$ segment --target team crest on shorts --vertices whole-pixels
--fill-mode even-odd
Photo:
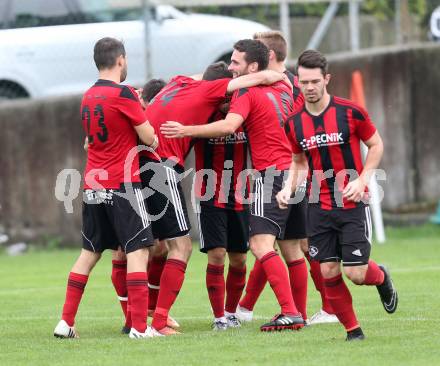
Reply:
[[[310,246],[309,249],[309,254],[311,257],[315,257],[318,253],[318,249],[314,246]]]

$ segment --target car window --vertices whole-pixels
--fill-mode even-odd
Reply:
[[[7,16],[9,12],[9,5],[10,5],[8,0],[4,0],[6,1],[0,1],[0,29],[8,28],[7,27]]]
[[[71,24],[73,21],[66,5],[65,1],[61,0],[13,0],[11,6],[10,17],[8,25],[8,28],[17,28],[36,27],[67,24]]]
[[[142,18],[142,0],[77,0],[78,6],[79,6],[77,15],[83,16],[84,22],[104,22],[123,21],[138,20]]]

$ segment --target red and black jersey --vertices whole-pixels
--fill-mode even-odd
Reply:
[[[322,208],[328,210],[339,207],[347,209],[363,205],[362,202],[356,203],[342,198],[342,192],[349,181],[356,178],[355,174],[350,174],[349,170],[360,175],[363,168],[360,146],[360,141],[366,141],[372,137],[377,130],[364,109],[348,100],[336,97],[331,97],[328,107],[318,116],[311,115],[305,107],[291,115],[286,124],[286,132],[292,144],[293,152],[297,154],[305,152],[309,163],[308,192],[310,202],[317,202],[319,193],[319,203]]]
[[[221,208],[232,209],[236,211],[242,211],[245,207],[243,203],[244,198],[248,197],[249,187],[249,183],[247,176],[244,172],[247,162],[247,139],[242,126],[234,134],[224,137],[197,140],[194,146],[196,163],[196,178],[195,191],[197,198],[204,198],[200,202],[200,204],[215,206]],[[210,122],[224,119],[225,115],[219,112],[214,115]]]
[[[137,134],[133,127],[143,124],[146,120],[145,115],[137,95],[133,88],[110,81],[100,79],[84,94],[81,106],[81,116],[84,130],[88,137],[88,144],[87,162],[84,174],[85,184],[83,189],[98,189],[102,187],[109,189],[119,189],[121,184],[125,182],[140,182],[140,176],[135,174],[139,169],[139,158],[137,152],[133,156],[132,163],[125,166],[126,159],[131,149],[137,146],[138,140]]]
[[[287,76],[293,87],[292,89],[294,100],[294,111],[300,110],[304,105],[305,101],[305,99],[299,87],[297,75],[296,77],[291,71],[287,70],[283,73]]]
[[[171,159],[175,160],[178,165],[183,168],[185,159],[192,146],[192,138],[173,139],[167,138],[160,132],[160,126],[167,121],[177,121],[184,125],[195,125],[206,124],[222,102],[226,98],[227,89],[230,79],[222,79],[211,81],[204,80],[198,81],[188,77],[182,76],[177,76],[170,81],[155,97],[150,103],[146,109],[146,116],[148,120],[155,129],[157,135],[159,140],[159,145],[155,154],[145,151],[140,154],[154,160],[157,160],[157,154],[162,160]]]
[[[283,82],[278,82],[268,86],[259,86],[241,89],[235,92],[233,96],[229,113],[233,113],[241,115],[244,120],[243,126],[246,133],[253,166],[257,171],[263,171],[270,167],[274,167],[279,170],[285,170],[289,168],[292,160],[292,152],[290,144],[284,130],[285,121],[287,117],[293,110],[293,97],[291,87]]]

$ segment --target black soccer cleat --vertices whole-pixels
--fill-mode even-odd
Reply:
[[[121,330],[121,334],[129,334],[131,329],[131,328],[124,325]]]
[[[389,272],[387,268],[383,265],[379,265],[379,267],[384,273],[384,282],[380,285],[376,286],[380,296],[381,301],[386,312],[391,314],[395,312],[397,308],[398,302],[398,296],[397,291],[395,288]]]
[[[361,341],[365,339],[365,335],[364,335],[362,330],[360,327],[348,332],[347,333],[346,341]]]
[[[259,329],[264,332],[278,331],[287,330],[298,330],[304,327],[304,321],[301,315],[291,315],[277,314],[270,322],[263,324]]]

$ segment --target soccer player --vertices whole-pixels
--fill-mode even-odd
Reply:
[[[397,307],[398,297],[388,270],[369,259],[371,247],[371,220],[369,207],[364,201],[370,177],[380,162],[383,152],[383,144],[380,136],[365,110],[350,101],[328,94],[327,89],[330,77],[326,58],[318,51],[308,50],[300,55],[297,66],[300,87],[306,101],[303,108],[294,112],[286,124],[286,131],[292,144],[295,162],[292,177],[295,186],[299,171],[308,170],[309,187],[308,191],[309,199],[308,216],[309,250],[312,260],[319,261],[324,282],[324,290],[334,312],[347,331],[347,341],[364,339],[364,335],[354,312],[351,295],[342,277],[341,262],[346,276],[356,285],[376,285],[383,305],[387,313],[394,313]],[[286,186],[277,197],[281,207],[286,207],[289,200],[291,187]],[[360,147],[361,140],[369,148],[364,166],[362,162]]]
[[[308,251],[308,243],[306,237],[306,216],[307,200],[304,196],[305,182],[297,189],[297,195],[304,198],[292,205],[286,226],[286,230],[283,240],[278,240],[279,247],[288,267],[289,275],[293,298],[304,319],[307,319],[307,267],[304,259],[303,251],[310,264],[310,272],[316,288],[320,292],[322,300],[322,309],[311,317],[310,324],[338,322],[337,318],[334,314],[329,303],[325,296],[319,262],[311,261]],[[285,62],[287,55],[287,44],[281,32],[277,31],[267,31],[254,34],[254,39],[259,40],[269,48],[269,69],[285,73],[293,86],[294,104],[294,111],[302,107],[304,103],[304,98],[299,87],[297,79],[285,66]],[[267,281],[260,263],[256,261],[249,277],[245,295],[241,301],[237,310],[237,317],[242,321],[251,321],[253,316],[253,309]]]
[[[126,279],[127,269],[127,260],[124,252],[119,247],[118,251],[113,251],[112,256],[112,270],[111,279],[121,305],[125,319],[125,324],[122,328],[122,334],[129,334],[131,329],[131,317],[129,313]],[[153,247],[149,257],[148,267],[147,267],[149,295],[148,308],[148,316],[152,318],[156,306],[159,289],[160,278],[165,264],[168,251],[166,245],[165,241],[159,241]],[[145,109],[147,106],[156,95],[166,84],[162,79],[152,79],[144,85],[142,89],[137,90],[142,107]],[[179,323],[169,315],[167,322],[167,326],[176,329],[180,327]]]
[[[283,171],[289,169],[292,162],[292,152],[284,128],[285,118],[293,109],[292,85],[283,81],[269,86],[261,86],[241,89],[234,94],[229,112],[224,120],[197,126],[186,126],[174,121],[169,121],[161,127],[161,132],[168,137],[220,137],[232,134],[243,124],[250,148],[252,164],[258,175],[254,183],[251,213],[249,218],[250,232],[250,249],[262,266],[281,308],[281,312],[270,321],[260,327],[262,331],[298,329],[304,326],[304,321],[293,300],[287,271],[281,259],[274,250],[275,238],[283,238],[288,212],[278,208],[275,196],[282,188],[283,180]],[[235,76],[250,74],[267,68],[269,51],[265,45],[259,41],[247,39],[239,41],[235,44],[229,68]]]
[[[128,86],[121,85],[127,74],[127,63],[123,43],[113,38],[103,38],[96,43],[94,49],[94,59],[99,72],[99,79],[84,95],[81,106],[81,115],[84,129],[88,137],[87,163],[84,175],[83,234],[83,248],[69,275],[65,301],[61,319],[54,331],[54,336],[62,338],[78,338],[74,325],[75,318],[89,275],[105,249],[116,250],[120,244],[128,258],[126,282],[131,310],[131,323],[130,338],[148,338],[153,336],[153,332],[147,325],[148,292],[146,266],[148,259],[148,249],[154,242],[145,203],[141,193],[140,177],[134,173],[140,168],[137,155],[132,165],[126,167],[125,162],[128,155],[137,148],[138,137],[146,144],[153,148],[157,147],[157,138],[151,125],[146,120],[135,90]]]
[[[175,140],[167,139],[159,135],[159,147],[155,153],[148,152],[141,155],[142,175],[142,182],[155,194],[150,194],[147,200],[153,223],[152,228],[155,239],[167,241],[169,252],[160,280],[160,288],[152,324],[153,328],[163,335],[178,334],[166,324],[169,311],[177,296],[183,283],[186,268],[192,249],[192,243],[188,235],[190,228],[183,192],[178,178],[184,172],[184,161],[192,145],[191,139]],[[240,78],[232,79],[225,78],[217,80],[196,80],[192,77],[178,76],[174,78],[163,88],[149,105],[146,111],[147,118],[157,131],[166,120],[177,119],[186,124],[201,123],[207,123],[223,102],[227,93],[231,93],[239,88],[262,84],[269,84],[283,79],[285,75],[272,71],[267,70],[257,74],[244,76]]]
[[[143,86],[140,97],[142,105],[143,105],[144,109],[160,91],[165,87],[166,83],[163,79],[151,79]]]
[[[206,284],[209,298],[214,315],[213,330],[220,331],[241,326],[240,322],[235,315],[236,310],[246,282],[246,254],[248,250],[249,224],[249,214],[248,205],[244,204],[240,196],[241,187],[247,187],[249,181],[245,178],[240,180],[240,173],[246,169],[247,157],[247,142],[245,133],[241,127],[234,134],[224,137],[208,139],[199,139],[194,146],[196,166],[196,183],[195,192],[198,199],[198,219],[200,235],[200,251],[207,254],[208,260],[206,272]],[[232,74],[228,69],[228,65],[222,61],[209,67],[203,76],[203,80],[214,80],[222,78],[232,78]],[[229,265],[226,283],[224,276],[225,255],[228,254]],[[211,120],[214,121],[225,118],[224,112],[218,111]],[[222,105],[222,111],[229,108],[229,101]]]

